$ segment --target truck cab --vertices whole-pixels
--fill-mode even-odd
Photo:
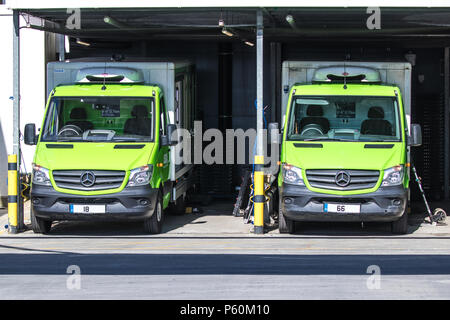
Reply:
[[[175,182],[170,178],[174,165],[171,161],[170,148],[177,143],[172,134],[177,125],[170,121],[164,86],[146,83],[136,70],[121,70],[112,68],[98,75],[93,68],[79,69],[76,83],[57,85],[50,93],[40,132],[36,136],[34,124],[28,124],[25,129],[25,143],[37,145],[33,162],[31,194],[31,218],[33,230],[38,233],[48,233],[54,220],[142,221],[146,232],[151,233],[161,233],[164,211],[174,199]]]
[[[281,152],[281,170],[278,178],[279,194],[279,224],[280,232],[295,232],[295,221],[384,221],[392,224],[392,231],[396,233],[407,233],[407,211],[409,192],[409,146],[420,144],[420,141],[412,141],[409,136],[408,120],[400,87],[395,84],[387,84],[382,82],[380,71],[374,68],[358,66],[326,66],[316,68],[310,83],[292,85],[290,89],[286,109]],[[414,131],[421,131],[414,124]],[[416,132],[415,137],[419,137],[421,132]]]

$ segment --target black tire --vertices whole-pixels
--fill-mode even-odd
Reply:
[[[391,232],[394,234],[407,234],[408,232],[408,213],[406,208],[405,211],[400,219],[396,221],[391,222]]]
[[[245,210],[245,207],[243,207],[248,200],[249,192],[250,194],[250,189],[248,186],[250,180],[250,176],[251,172],[252,171],[246,170],[243,179],[242,184],[241,182],[239,193],[237,198],[236,201],[233,212],[233,216],[237,216],[235,217],[241,216],[241,210]]]
[[[50,232],[51,230],[52,225],[52,221],[50,220],[45,220],[41,218],[35,216],[35,215],[32,209],[31,210],[30,215],[32,228],[33,232],[37,234],[46,234]]]
[[[280,202],[278,213],[279,211],[278,224],[279,232],[283,234],[289,233],[290,234],[296,233],[295,232],[295,221],[292,220],[285,217],[282,211],[282,206]]]
[[[445,223],[447,215],[445,211],[444,210],[440,208],[436,208],[432,213],[433,221],[439,223]]]
[[[155,210],[151,217],[145,220],[144,221],[144,230],[146,233],[153,234],[157,234],[161,233],[164,216],[163,203],[161,193],[159,193],[157,198],[157,202],[155,205]]]

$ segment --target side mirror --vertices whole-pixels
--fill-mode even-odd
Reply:
[[[160,138],[160,145],[161,147],[168,146],[169,146],[169,139],[167,135],[161,135]]]
[[[411,124],[411,130],[410,135],[408,138],[408,145],[414,147],[421,146],[422,144],[422,135],[421,126],[418,124]]]
[[[281,136],[279,132],[278,123],[274,122],[275,123],[269,123],[268,129],[269,131],[269,140],[271,144],[280,144],[281,142]]]
[[[36,131],[35,124],[27,124],[25,125],[24,140],[25,144],[30,145],[35,145],[37,144]]]
[[[178,142],[178,137],[177,126],[174,124],[168,124],[167,128],[168,135],[167,133],[168,139],[168,145],[173,146],[177,144]]]

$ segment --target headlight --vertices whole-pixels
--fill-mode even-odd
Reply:
[[[129,187],[145,185],[149,183],[152,175],[153,167],[148,165],[144,166],[131,170],[129,179],[128,184]]]
[[[399,185],[403,183],[404,169],[402,165],[398,165],[384,170],[384,175],[383,179],[382,186],[392,186]]]
[[[51,183],[49,175],[49,170],[45,168],[35,164],[33,164],[32,181],[32,183],[36,184],[41,185],[51,186]]]
[[[283,164],[283,180],[285,183],[297,185],[304,185],[303,179],[302,176],[302,169],[296,167],[288,164]]]

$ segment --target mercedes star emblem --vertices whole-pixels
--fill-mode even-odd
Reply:
[[[89,171],[88,171],[86,172],[85,172],[81,175],[80,182],[84,187],[91,187],[94,185],[95,181],[95,176],[93,172]]]
[[[349,174],[347,172],[343,171],[339,171],[336,175],[335,178],[335,182],[338,186],[343,187],[345,187],[349,185],[351,180],[351,178]]]

